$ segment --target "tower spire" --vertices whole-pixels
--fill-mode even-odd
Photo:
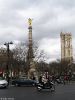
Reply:
[[[28,46],[28,50],[27,61],[28,59],[27,63],[28,62],[29,71],[28,72],[28,76],[29,78],[33,78],[36,74],[35,65],[33,59],[34,58],[33,49],[32,36],[32,19],[30,17],[28,20],[28,26],[29,24],[28,29],[29,30],[28,33],[29,38],[28,36],[29,40]]]

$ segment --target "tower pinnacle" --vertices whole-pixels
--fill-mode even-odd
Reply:
[[[32,19],[30,18],[29,17],[28,22],[29,26],[32,26]]]

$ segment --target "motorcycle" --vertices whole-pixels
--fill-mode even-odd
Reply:
[[[50,82],[45,84],[41,83],[38,83],[37,88],[38,91],[42,91],[40,90],[47,89],[51,91],[51,92],[55,91],[55,84],[52,82]]]

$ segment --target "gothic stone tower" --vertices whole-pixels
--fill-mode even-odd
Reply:
[[[72,37],[71,33],[65,33],[65,34],[61,32],[60,36],[61,38],[61,61],[65,60],[70,62],[71,63],[73,59],[73,55],[72,52],[73,54],[72,49]]]
[[[28,78],[33,78],[34,77],[36,72],[35,67],[35,65],[33,60],[34,56],[33,53],[33,49],[32,45],[33,47],[32,38],[32,19],[29,18],[28,21],[29,25],[28,30],[29,30],[28,34],[29,38],[28,49],[28,57],[27,55],[29,69],[28,74]]]

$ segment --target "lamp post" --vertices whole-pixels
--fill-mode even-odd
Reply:
[[[9,45],[14,43],[12,42],[8,42],[3,45],[6,45],[7,49],[7,58],[6,71],[6,78],[8,82],[9,85],[9,58],[10,54]]]

